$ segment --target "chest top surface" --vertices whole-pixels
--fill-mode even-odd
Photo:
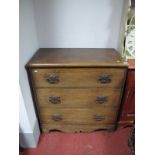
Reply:
[[[102,49],[96,48],[98,49],[92,48],[40,48],[31,59],[28,63],[27,66],[28,67],[36,68],[37,67],[41,68],[44,67],[127,67],[128,65],[122,58],[118,52],[114,49]]]

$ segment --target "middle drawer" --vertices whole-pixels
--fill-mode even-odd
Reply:
[[[120,103],[121,89],[115,89],[95,88],[88,88],[90,89],[84,88],[65,88],[51,88],[53,89],[47,88],[43,88],[45,89],[36,89],[37,96],[39,107],[55,108],[74,107],[82,107],[89,108],[98,106],[99,107],[118,107]]]

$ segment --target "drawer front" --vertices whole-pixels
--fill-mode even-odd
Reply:
[[[97,88],[88,88],[90,89],[84,88],[75,88],[77,89],[71,88],[45,88],[43,89],[36,89],[37,96],[38,100],[39,107],[54,108],[74,107],[83,107],[87,108],[100,107],[112,107],[110,106],[118,107],[120,103],[121,90],[117,89]]]
[[[126,69],[110,69],[106,68],[100,69],[99,68],[95,69],[90,68],[84,69],[73,69],[67,68],[69,69],[32,69],[31,71],[35,87],[105,87],[120,88],[122,87],[126,72]]]
[[[66,109],[50,109],[42,108],[40,115],[41,123],[46,124],[54,124],[52,125],[61,124],[87,124],[91,125],[102,124],[106,123],[111,124],[116,122],[116,117],[118,109],[116,108],[103,108],[83,109],[72,109],[74,108]]]

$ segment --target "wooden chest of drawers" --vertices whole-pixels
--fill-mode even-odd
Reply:
[[[26,66],[28,73],[33,96],[36,107],[36,110],[40,124],[40,127],[43,132],[47,132],[51,130],[58,130],[68,132],[85,132],[98,130],[103,129],[107,129],[112,130],[116,128],[118,114],[119,114],[120,105],[126,77],[127,65],[121,58],[119,54],[113,49],[55,49],[45,48],[43,49],[39,49]]]

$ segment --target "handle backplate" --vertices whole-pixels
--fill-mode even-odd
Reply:
[[[95,120],[97,121],[101,121],[105,120],[105,116],[101,115],[95,115]]]
[[[102,74],[100,75],[99,75],[98,79],[100,83],[104,84],[112,82],[111,81],[111,75],[109,74]]]
[[[106,103],[108,101],[108,97],[106,96],[97,96],[96,99],[96,101],[100,104]]]
[[[54,114],[53,116],[52,114],[52,119],[55,121],[61,121],[62,119],[62,115],[58,114]]]
[[[49,75],[46,79],[47,82],[51,84],[55,84],[59,82],[59,76],[57,75]]]
[[[51,102],[53,104],[60,104],[61,103],[61,99],[60,96],[50,96],[49,98],[49,102]]]

